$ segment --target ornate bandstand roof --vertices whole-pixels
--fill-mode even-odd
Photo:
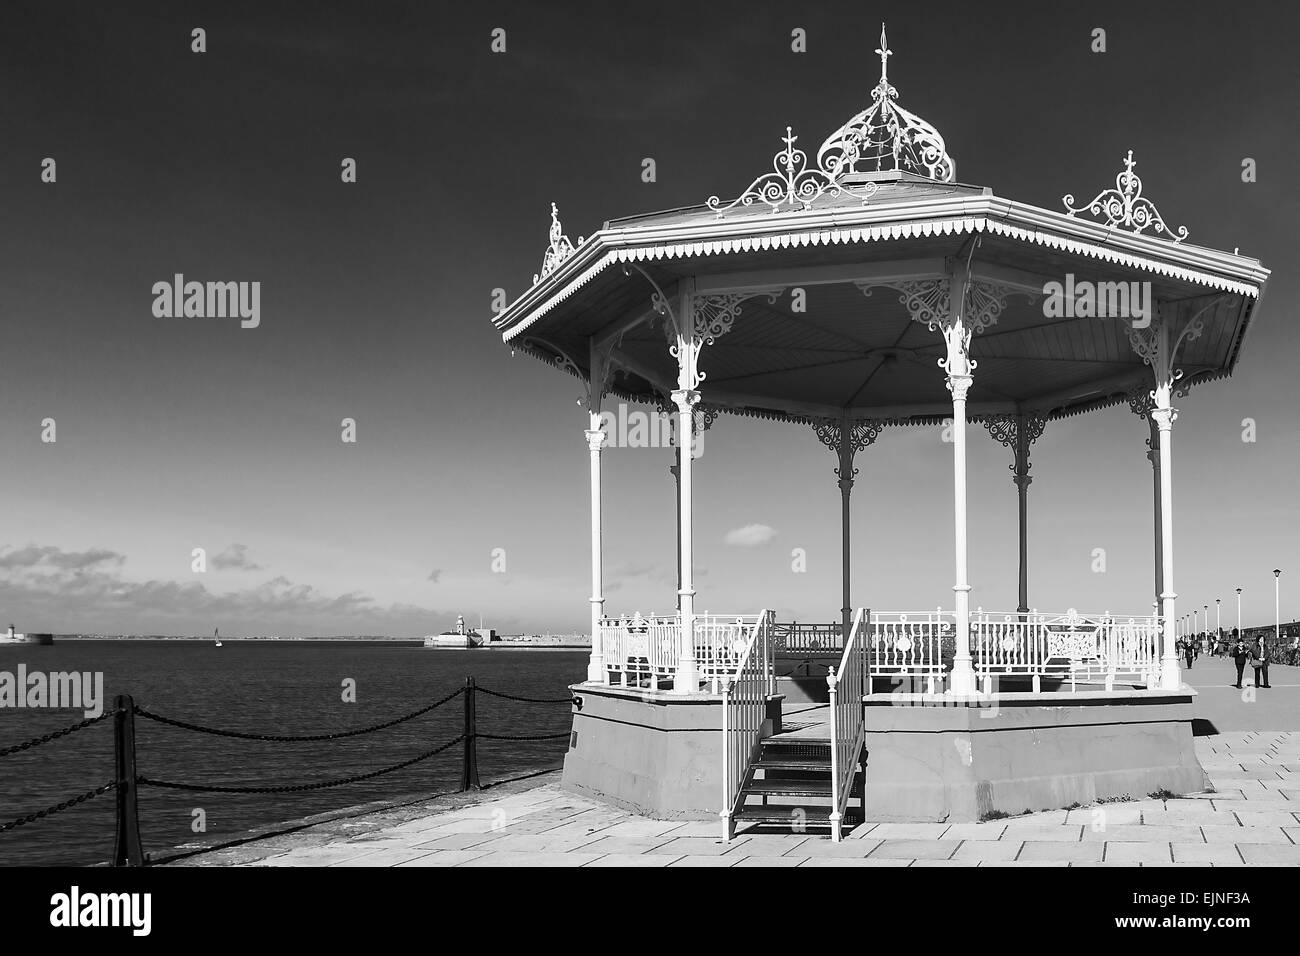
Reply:
[[[732,202],[713,197],[698,206],[613,220],[575,246],[564,235],[553,205],[550,246],[532,286],[494,320],[506,343],[587,379],[593,347],[605,349],[614,374],[610,388],[626,399],[652,402],[675,388],[676,365],[664,339],[673,332],[662,304],[689,287],[699,328],[716,330],[700,359],[705,403],[722,411],[797,421],[840,418],[900,423],[936,421],[951,413],[951,399],[937,366],[946,349],[933,327],[945,312],[954,265],[965,266],[968,312],[975,316],[971,353],[978,362],[967,409],[973,420],[1021,412],[1053,419],[1124,401],[1150,385],[1148,329],[1138,321],[1047,309],[1045,290],[1061,285],[1068,300],[1088,284],[1147,283],[1162,320],[1194,327],[1178,356],[1182,388],[1232,374],[1269,273],[1256,259],[1190,244],[1185,227],[1168,225],[1143,190],[1130,150],[1112,187],[1081,203],[1066,194],[1059,212],[995,196],[988,188],[958,183],[947,145],[935,127],[903,108],[888,75],[889,51],[882,27],[880,77],[869,106],[827,137],[811,158],[788,126],[771,166]]]

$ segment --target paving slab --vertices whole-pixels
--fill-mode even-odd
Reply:
[[[1180,843],[1176,842],[1171,845],[1174,861],[1195,864],[1241,863],[1241,859],[1236,844],[1224,843],[1211,844],[1205,843]]]
[[[1126,842],[1106,842],[1104,846],[1104,861],[1130,864],[1152,862],[1173,862],[1169,843],[1159,842],[1144,843]]]
[[[1060,861],[1064,862],[1085,861],[1102,861],[1104,844],[1099,843],[1028,841],[1023,846],[1017,861]]]
[[[878,859],[888,858],[903,859],[949,859],[961,844],[957,841],[937,840],[885,840],[873,850],[869,858]]]

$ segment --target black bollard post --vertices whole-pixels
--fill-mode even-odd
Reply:
[[[144,866],[138,815],[134,714],[134,699],[128,695],[118,695],[115,700],[114,733],[115,755],[116,829],[114,866]]]
[[[476,734],[476,708],[475,679],[467,676],[464,697],[463,757],[461,791],[476,790],[481,789],[477,765]]]

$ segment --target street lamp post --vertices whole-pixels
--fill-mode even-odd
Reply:
[[[1216,642],[1219,637],[1221,632],[1221,599],[1216,598],[1216,629],[1215,636]]]
[[[1203,605],[1204,611],[1204,623],[1201,640],[1197,643],[1203,644],[1209,633],[1208,628],[1208,604]]]
[[[1235,589],[1237,598],[1237,617],[1238,625],[1237,629],[1238,639],[1241,639],[1241,596],[1243,589],[1239,587]]]
[[[1275,581],[1275,645],[1280,642],[1280,579],[1281,569],[1274,569]]]

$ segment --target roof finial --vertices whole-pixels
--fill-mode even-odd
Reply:
[[[886,37],[885,25],[882,21],[880,47],[873,51],[881,56],[881,85],[887,85],[887,58],[893,53],[888,49]]]

